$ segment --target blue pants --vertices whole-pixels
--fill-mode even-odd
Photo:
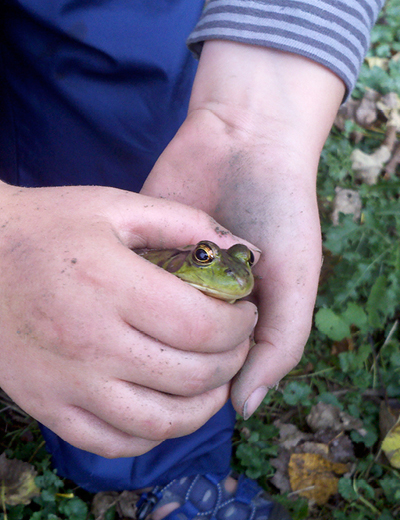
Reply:
[[[184,120],[197,63],[185,47],[185,41],[200,15],[204,0],[105,0],[98,2],[63,0],[3,0],[0,8],[0,177],[11,184],[30,187],[65,185],[101,185],[139,191],[156,160]],[[158,483],[166,483],[175,477],[212,471],[224,475],[229,471],[230,443],[235,415],[232,406],[228,404],[198,431],[188,436],[167,441],[141,457],[109,460],[72,447],[43,426],[43,434],[60,474],[70,478],[88,491],[135,489]]]
[[[165,441],[149,452],[141,456],[129,458],[108,459],[73,447],[48,429],[42,426],[42,432],[52,456],[53,463],[61,475],[69,478],[88,491],[93,492],[113,490],[138,489],[159,484],[163,485],[178,477],[212,472],[223,477],[228,474],[230,467],[231,445],[231,438],[235,417],[235,413],[231,404],[227,403],[222,409],[201,428],[191,435]]]

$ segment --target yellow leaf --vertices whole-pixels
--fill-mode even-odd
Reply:
[[[288,470],[291,488],[300,495],[320,505],[325,504],[333,494],[337,492],[339,479],[337,475],[342,475],[348,471],[348,465],[346,464],[332,462],[321,455],[312,453],[302,453],[300,454],[292,454],[290,458]]]
[[[371,70],[374,66],[387,70],[389,62],[390,61],[386,58],[382,58],[373,56],[374,57],[366,57],[365,60]]]
[[[382,448],[391,465],[396,468],[400,469],[400,417],[397,422],[389,431],[384,439],[382,443]]]

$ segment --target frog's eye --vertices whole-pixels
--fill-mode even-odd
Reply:
[[[250,249],[249,251],[249,257],[248,262],[250,267],[254,264],[255,258],[253,253]]]
[[[242,263],[252,267],[255,261],[254,253],[246,246],[242,244],[236,244],[230,247],[228,251],[231,256],[238,260]]]
[[[207,264],[211,263],[214,259],[215,257],[213,249],[206,244],[201,243],[197,246],[193,252],[194,259],[201,264]]]

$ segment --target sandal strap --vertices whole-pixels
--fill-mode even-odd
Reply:
[[[235,499],[242,502],[242,503],[247,504],[251,503],[254,497],[259,494],[261,490],[259,486],[255,481],[250,479],[241,474],[238,479],[238,485],[237,490],[235,495]]]
[[[207,520],[224,520],[230,518],[234,520],[270,520],[275,519],[289,520],[287,514],[278,506],[280,516],[276,516],[277,509],[275,504],[256,482],[242,475],[237,478],[238,482],[236,491],[232,493],[227,492],[223,483],[225,479],[212,474],[208,474],[176,479],[163,487],[156,487],[150,492],[142,495],[137,505],[137,520],[145,520],[156,509],[173,501],[182,504],[162,520],[190,520],[203,518]]]

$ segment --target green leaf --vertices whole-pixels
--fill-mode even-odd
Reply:
[[[385,292],[387,287],[387,280],[385,276],[381,274],[375,281],[371,289],[370,294],[367,301],[366,306],[368,317],[369,322],[372,327],[380,329],[384,327],[384,321],[379,313],[380,310],[384,314],[386,314],[387,308],[387,301]]]
[[[37,476],[35,480],[38,487],[42,488],[53,488],[54,492],[58,492],[64,485],[63,481],[57,476],[55,471],[53,471],[46,469],[43,474],[44,475]]]
[[[69,520],[86,520],[88,513],[88,507],[86,503],[78,497],[73,498],[61,503],[59,508],[62,513],[66,514]]]
[[[359,479],[357,480],[356,481],[357,491],[368,499],[373,500],[375,496],[375,492],[373,488],[363,479]]]
[[[340,226],[331,226],[326,232],[326,237],[324,242],[324,246],[335,255],[341,255],[352,239],[353,240],[359,234],[360,230],[359,224],[354,222],[352,215],[342,215],[340,219]]]
[[[351,479],[344,477],[343,477],[339,479],[338,486],[338,490],[342,497],[347,500],[352,501],[357,499],[358,495],[356,491],[355,491],[353,487],[353,483]]]
[[[353,325],[364,332],[368,327],[368,320],[367,315],[364,310],[360,305],[350,302],[347,307],[343,314],[343,318],[349,325]]]
[[[241,443],[238,447],[236,451],[236,455],[239,460],[244,468],[246,468],[246,474],[251,478],[256,479],[271,472],[271,467],[264,457],[260,455],[260,450],[256,446],[249,444],[245,444]]]
[[[364,444],[367,448],[371,447],[377,442],[378,438],[378,434],[374,431],[371,429],[367,429],[366,433],[365,435],[361,435],[360,433],[356,431],[352,431],[350,435],[352,440],[355,442]]]
[[[287,384],[283,392],[283,397],[286,403],[292,406],[300,404],[307,405],[311,404],[308,398],[311,393],[311,388],[307,384],[298,382],[296,381],[292,381]]]
[[[307,520],[309,517],[309,508],[307,500],[299,498],[294,502],[290,502],[290,507],[291,517],[295,520]]]
[[[325,334],[331,339],[335,341],[339,341],[349,336],[350,336],[350,328],[348,322],[341,316],[337,314],[330,309],[322,308],[318,310],[315,316],[315,325],[321,332]]]
[[[343,406],[335,395],[329,392],[323,392],[318,396],[317,401],[319,402],[323,402],[327,404],[330,404],[337,407],[341,410],[343,410]]]
[[[44,502],[55,502],[56,498],[53,490],[45,489],[43,489],[41,493],[41,497]]]
[[[400,351],[398,352],[393,352],[390,357],[390,362],[396,367],[400,367]]]
[[[379,485],[381,486],[388,501],[394,505],[399,503],[400,499],[400,478],[395,476],[392,477],[388,475],[379,480]]]
[[[395,520],[395,519],[390,512],[391,511],[386,510],[382,512],[378,519],[379,520]]]
[[[116,507],[115,505],[108,509],[105,515],[105,520],[115,520],[116,518]]]

